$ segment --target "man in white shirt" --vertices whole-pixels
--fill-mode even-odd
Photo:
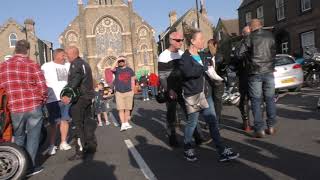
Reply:
[[[167,109],[167,132],[169,139],[169,145],[173,147],[178,147],[179,143],[176,136],[177,112],[177,102],[180,106],[185,112],[185,106],[184,101],[182,95],[182,88],[180,72],[177,68],[177,63],[181,58],[182,54],[184,53],[181,49],[184,40],[182,33],[176,32],[172,32],[169,36],[169,41],[170,45],[169,48],[164,51],[159,55],[158,64],[158,69],[160,82],[161,86],[168,94],[168,98],[166,103]],[[205,139],[202,133],[200,127],[199,129],[198,125],[194,133],[194,137],[197,144],[207,143],[210,140]]]
[[[60,94],[62,90],[67,84],[68,76],[68,72],[70,67],[70,63],[66,62],[66,57],[64,49],[56,49],[54,52],[54,61],[46,63],[41,67],[46,79],[46,83],[48,87],[48,98],[46,107],[47,107],[49,115],[48,119],[50,123],[50,146],[48,150],[49,155],[54,155],[57,149],[55,145],[56,135],[57,126],[60,125],[61,141],[59,148],[61,150],[68,150],[72,148],[67,142],[67,138],[69,127],[69,123],[71,120],[69,113],[70,105],[66,105],[60,102]]]

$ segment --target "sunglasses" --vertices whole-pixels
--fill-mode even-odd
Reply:
[[[185,40],[183,39],[171,39],[177,42],[183,42]]]

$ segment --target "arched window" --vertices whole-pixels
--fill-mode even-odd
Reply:
[[[9,43],[10,47],[15,47],[17,40],[17,35],[15,33],[11,33],[9,37]]]

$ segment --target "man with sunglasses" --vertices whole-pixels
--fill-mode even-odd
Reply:
[[[119,56],[115,63],[113,70],[112,70],[115,75],[114,85],[115,87],[115,93],[117,108],[119,112],[119,115],[121,123],[121,127],[120,131],[124,131],[129,129],[133,127],[129,124],[130,114],[130,113],[133,107],[134,85],[135,87],[135,76],[134,72],[131,68],[127,66],[126,62],[126,58],[123,56]]]
[[[177,63],[181,58],[182,54],[184,53],[181,49],[184,40],[182,34],[178,32],[172,32],[169,36],[169,41],[170,45],[169,48],[162,52],[159,57],[158,62],[158,68],[159,76],[161,87],[168,94],[168,98],[166,103],[167,111],[167,133],[169,137],[169,145],[174,147],[178,147],[179,145],[176,135],[177,113],[177,102],[183,110],[185,114],[185,106],[184,101],[182,95],[182,89],[180,72],[177,67]],[[200,128],[196,128],[194,135],[195,141],[197,144],[201,144],[205,142]]]

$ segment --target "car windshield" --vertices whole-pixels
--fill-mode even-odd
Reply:
[[[294,64],[295,62],[292,58],[284,56],[279,56],[275,57],[275,65],[277,66],[281,66],[285,65]]]

